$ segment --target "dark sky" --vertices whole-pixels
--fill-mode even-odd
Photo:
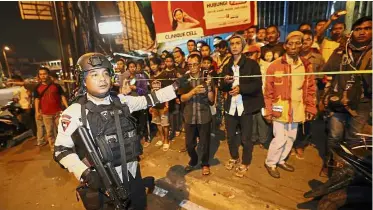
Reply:
[[[58,54],[59,52],[56,38],[55,37],[54,29],[52,20],[22,20],[19,9],[18,1],[13,2],[0,2],[0,46],[8,45],[13,51],[8,53],[8,57],[30,58],[34,58],[38,61],[58,59]]]

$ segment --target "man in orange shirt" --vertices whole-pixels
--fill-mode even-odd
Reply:
[[[273,130],[274,138],[270,145],[265,163],[265,167],[270,175],[275,178],[280,178],[280,174],[277,168],[277,166],[284,170],[291,172],[295,170],[294,167],[285,162],[285,160],[292,148],[297,132],[298,124],[314,118],[317,111],[315,102],[316,98],[315,94],[316,90],[315,83],[313,75],[301,76],[268,76],[271,75],[295,73],[301,74],[313,72],[311,63],[299,55],[302,47],[303,37],[303,33],[299,31],[294,31],[288,35],[284,44],[284,48],[286,52],[283,56],[275,60],[267,69],[264,98],[265,102],[265,119],[269,122],[273,122]]]

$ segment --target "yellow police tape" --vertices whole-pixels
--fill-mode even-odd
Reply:
[[[352,71],[339,71],[325,72],[321,72],[301,73],[293,73],[283,74],[263,75],[249,75],[239,76],[237,77],[247,78],[266,77],[274,76],[274,77],[293,76],[300,76],[319,75],[335,75],[354,74],[372,74],[373,72],[373,70],[354,70]],[[171,78],[169,79],[136,79],[137,81],[148,80],[174,80],[178,78]],[[73,83],[77,81],[73,80],[60,80],[61,82],[68,83]],[[211,77],[209,78],[216,79],[221,79],[226,77]],[[205,78],[206,77],[201,77],[201,79]]]

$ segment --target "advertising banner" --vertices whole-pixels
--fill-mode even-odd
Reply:
[[[158,42],[166,42],[187,39],[191,39],[209,35],[218,34],[243,30],[256,23],[256,2],[250,1],[189,1],[191,2],[177,1],[172,2],[170,1],[161,2],[157,1],[151,1],[156,33],[156,38]]]

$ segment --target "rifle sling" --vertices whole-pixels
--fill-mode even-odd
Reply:
[[[129,186],[127,162],[126,155],[125,146],[123,137],[123,133],[121,128],[118,110],[115,106],[114,108],[114,115],[116,127],[117,135],[120,146],[121,155],[122,163],[121,165],[122,169],[122,173],[123,185],[126,190],[129,191]]]

